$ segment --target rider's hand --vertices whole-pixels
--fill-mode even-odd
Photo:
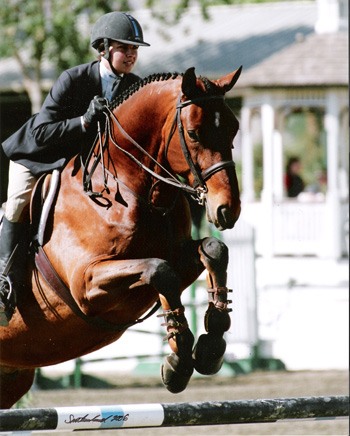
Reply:
[[[87,127],[103,119],[107,104],[107,100],[102,97],[96,96],[92,99],[86,112],[83,116],[84,125]]]

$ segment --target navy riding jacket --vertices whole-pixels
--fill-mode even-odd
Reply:
[[[92,99],[97,95],[102,95],[102,88],[99,70],[99,60],[74,67],[63,72],[55,83],[47,96],[39,113],[34,115],[16,132],[3,142],[2,146],[5,153],[8,158],[25,166],[35,175],[39,175],[57,168],[62,168],[73,156],[77,155],[83,146],[91,146],[96,136],[96,129],[90,127],[85,133],[81,124],[81,116],[85,114]],[[131,73],[124,76],[118,89],[118,94],[141,78]]]

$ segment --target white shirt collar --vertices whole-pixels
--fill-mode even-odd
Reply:
[[[110,70],[101,62],[100,63],[100,74],[101,78],[108,81],[112,81],[114,82],[117,77],[114,73]],[[123,76],[123,74],[118,75],[121,76]]]

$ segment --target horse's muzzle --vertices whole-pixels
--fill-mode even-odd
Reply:
[[[218,208],[217,213],[217,220],[218,224],[217,227],[221,230],[229,229],[233,228],[239,216],[240,210],[239,208],[239,214],[233,214],[231,210],[228,208],[224,206]]]
[[[207,216],[208,221],[214,224],[218,230],[222,231],[224,230],[233,228],[235,224],[239,217],[241,208],[240,209],[240,205],[233,214],[232,210],[226,206],[220,206],[216,209],[216,213],[212,214],[209,209],[208,204],[206,204]]]

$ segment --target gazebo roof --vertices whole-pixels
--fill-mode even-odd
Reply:
[[[317,6],[315,1],[288,1],[273,3],[261,3],[209,7],[210,20],[203,21],[199,8],[191,8],[178,24],[163,28],[150,15],[149,11],[138,12],[137,17],[142,23],[146,23],[144,32],[152,46],[140,54],[137,67],[142,76],[156,72],[167,71],[184,71],[188,68],[194,66],[197,73],[213,79],[224,75],[243,65],[245,71],[260,63],[272,55],[294,43],[296,34],[305,36],[314,32],[314,25],[317,19]]]
[[[318,34],[314,33],[306,37],[300,36],[300,40],[288,47],[273,55],[258,65],[253,67],[242,75],[236,86],[236,89],[249,87],[260,88],[290,87],[341,86],[348,86],[349,78],[348,64],[347,60],[348,56],[348,32],[339,32],[332,34]]]

